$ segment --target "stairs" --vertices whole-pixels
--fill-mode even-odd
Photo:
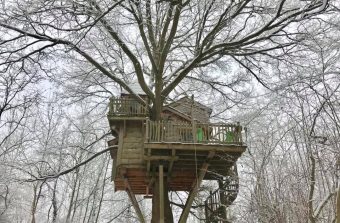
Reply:
[[[226,208],[234,202],[237,197],[239,189],[239,184],[237,170],[236,165],[229,171],[231,172],[229,176],[224,177],[220,180],[218,180],[219,188],[213,192],[210,193],[205,202],[205,208],[206,222],[213,223],[225,223],[229,222],[227,218]]]

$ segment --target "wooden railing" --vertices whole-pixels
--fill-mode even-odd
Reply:
[[[133,117],[133,116],[137,117],[144,116],[146,117],[148,114],[148,109],[146,105],[144,105],[133,99],[119,98],[110,97],[109,110],[109,115],[118,116],[126,116]]]
[[[147,120],[146,125],[146,142],[171,142],[192,143],[215,144],[242,144],[242,127],[239,125],[212,123],[203,124],[201,123],[176,122],[172,121],[153,121]]]

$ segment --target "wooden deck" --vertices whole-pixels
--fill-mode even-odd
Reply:
[[[128,98],[119,98],[111,97],[110,99],[108,116],[109,120],[139,120],[144,119],[149,116],[148,107],[145,105],[143,105],[134,99]]]

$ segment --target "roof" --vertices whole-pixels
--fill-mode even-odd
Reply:
[[[140,95],[146,95],[146,94],[141,87],[138,82],[133,82],[135,83],[128,84],[128,86],[135,94]],[[121,94],[130,94],[127,90],[123,89],[122,90]]]
[[[209,116],[212,112],[212,109],[194,100],[187,96],[185,96],[181,98],[176,101],[173,102],[167,105],[167,106],[175,108],[176,106],[177,108],[177,105],[184,103],[190,103],[194,102],[193,104],[198,107],[202,109],[207,111],[209,114]]]
[[[184,119],[189,120],[187,121],[192,121],[191,117],[188,115],[170,106],[165,106],[163,107],[163,111],[166,110],[167,110],[183,118]]]

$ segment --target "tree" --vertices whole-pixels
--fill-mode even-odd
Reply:
[[[12,64],[4,69],[0,67],[0,163],[1,161],[0,170],[1,174],[0,181],[0,221],[4,221],[6,215],[11,206],[12,201],[10,180],[11,176],[11,170],[3,164],[5,160],[11,159],[13,153],[19,150],[22,145],[28,143],[31,139],[24,131],[27,122],[30,118],[32,114],[31,111],[39,101],[39,97],[40,93],[37,86],[41,78],[37,70],[34,66],[26,69],[21,68],[16,64]]]
[[[301,219],[308,219],[308,222],[335,222],[336,202],[336,195],[338,184],[337,162],[339,155],[339,111],[337,102],[339,97],[339,47],[333,47],[339,45],[339,38],[334,34],[338,32],[333,23],[336,18],[325,29],[333,31],[317,36],[310,35],[304,46],[309,48],[309,61],[296,61],[302,65],[296,66],[281,64],[277,72],[281,72],[282,85],[290,84],[269,95],[265,94],[266,100],[260,95],[256,100],[258,104],[252,104],[251,113],[252,118],[248,119],[251,134],[248,146],[248,155],[242,163],[246,166],[243,177],[244,185],[249,185],[248,190],[240,193],[248,200],[248,208],[245,212],[245,222],[284,222],[288,221],[297,222]],[[260,107],[258,111],[253,112],[256,106]]]
[[[284,0],[276,1],[259,1],[241,0],[237,1],[207,0],[161,0],[153,1],[123,0],[117,1],[93,0],[65,1],[61,0],[24,2],[8,1],[2,0],[2,5],[0,22],[1,32],[6,33],[0,42],[1,52],[0,66],[5,68],[13,64],[21,63],[24,69],[27,60],[40,64],[42,69],[52,66],[47,60],[64,57],[64,62],[70,59],[88,70],[88,74],[105,76],[135,96],[141,104],[148,104],[132,91],[127,84],[136,78],[151,101],[150,108],[153,120],[159,120],[163,104],[186,78],[210,86],[213,90],[223,94],[222,87],[229,86],[227,73],[218,76],[208,70],[215,68],[224,68],[229,64],[237,64],[263,85],[268,87],[264,78],[252,70],[263,69],[257,66],[255,61],[262,65],[268,60],[283,60],[298,54],[295,50],[295,45],[304,40],[306,31],[315,21],[322,22],[317,16],[326,11],[329,4],[328,0],[288,2]],[[171,223],[172,217],[170,205],[166,205],[166,217]],[[158,200],[155,193],[154,200]],[[153,213],[160,213],[155,209]],[[157,204],[153,208],[159,208]],[[155,215],[153,221],[157,221]]]
[[[23,124],[25,120],[29,115],[29,109],[38,101],[39,97],[39,92],[35,86],[41,78],[36,72],[37,71],[32,71],[17,69],[13,67],[9,67],[8,69],[4,70],[0,70],[0,131],[1,135],[0,140],[0,157],[5,155],[15,148],[18,144],[14,143],[14,139],[11,143],[8,143],[11,137],[19,127]]]

